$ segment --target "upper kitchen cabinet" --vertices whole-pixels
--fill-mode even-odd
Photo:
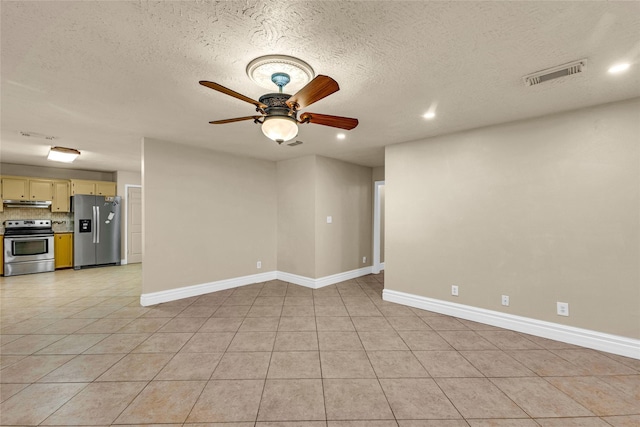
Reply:
[[[52,212],[70,212],[70,181],[57,180],[53,182],[53,196],[51,208]]]
[[[52,200],[53,192],[53,181],[44,179],[19,177],[2,177],[2,200],[21,200],[44,201],[48,201]]]
[[[116,195],[116,182],[99,181],[77,180],[71,180],[71,195],[91,195],[112,196]]]
[[[71,180],[71,194],[74,195],[78,194],[79,195],[95,195],[95,182],[93,181],[75,180]]]
[[[29,188],[30,200],[44,201],[48,201],[52,200],[53,194],[53,180],[35,179],[29,179]]]
[[[116,194],[116,183],[114,182],[96,182],[96,195],[107,196],[115,196]]]
[[[3,200],[29,200],[29,180],[26,178],[15,178],[3,177],[1,182],[2,186],[2,196]]]

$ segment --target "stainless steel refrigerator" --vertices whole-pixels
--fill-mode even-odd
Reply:
[[[120,265],[121,259],[120,204],[121,200],[119,196],[110,197],[86,195],[77,195],[72,197],[72,211],[74,215],[74,269],[104,265]]]

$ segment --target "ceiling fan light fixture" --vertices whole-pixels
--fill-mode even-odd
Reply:
[[[48,155],[47,160],[68,163],[72,162],[81,154],[79,150],[68,148],[55,146],[51,147]]]
[[[298,128],[296,120],[288,116],[272,116],[265,118],[261,128],[265,136],[280,144],[296,137],[298,133]]]

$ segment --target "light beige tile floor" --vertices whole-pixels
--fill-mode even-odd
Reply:
[[[139,307],[141,265],[133,265],[77,271],[70,270],[0,279],[0,425],[102,426],[128,425],[259,427],[309,427],[640,426],[640,361],[617,356],[381,301],[384,275],[372,275],[315,290],[277,281],[258,284],[149,307]]]

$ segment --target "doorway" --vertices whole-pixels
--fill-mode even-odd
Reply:
[[[385,269],[384,259],[385,215],[385,181],[374,181],[374,219],[373,242],[373,261],[372,272],[376,274]]]

